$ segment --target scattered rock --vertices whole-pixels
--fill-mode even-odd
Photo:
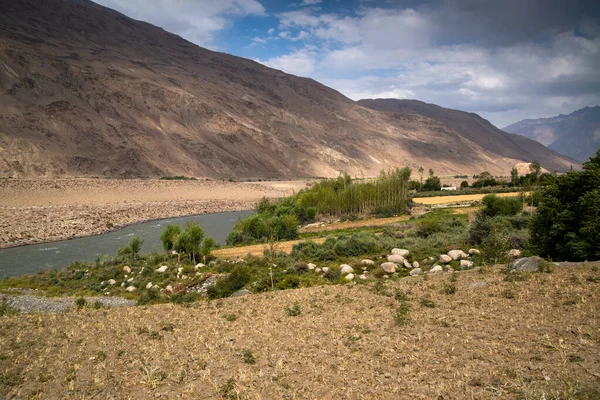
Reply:
[[[438,265],[434,265],[430,270],[430,271],[428,272],[433,273],[443,272],[443,267],[442,267]]]
[[[312,263],[308,263],[307,266],[308,269],[310,270],[314,270],[316,267],[316,265]]]
[[[390,262],[394,263],[401,264],[405,261],[404,257],[400,255],[395,255],[393,254],[387,257],[388,262]]]
[[[374,265],[374,261],[372,260],[367,259],[363,259],[362,261],[361,259],[361,264],[364,265]]]
[[[172,293],[173,291],[173,287],[170,285],[168,285],[165,289],[167,292]]]
[[[133,277],[131,278],[126,281],[127,283],[131,283],[134,279]]]
[[[315,268],[315,272],[319,273],[323,271],[322,270],[321,268]]]
[[[460,263],[461,268],[464,269],[468,269],[473,267],[473,262],[466,260],[461,260]]]
[[[153,285],[150,281],[146,286],[146,289],[151,289]]]
[[[199,264],[195,265],[194,269],[197,271],[199,269],[204,267],[206,265],[202,263],[197,263]]]
[[[364,280],[368,279],[366,278],[368,277],[364,274],[361,274],[359,277],[359,279]]]
[[[408,256],[410,252],[408,250],[404,249],[401,249],[395,248],[391,250],[391,254],[394,255],[399,255],[403,257],[404,257]]]
[[[397,265],[395,263],[391,262],[386,262],[382,264],[381,263],[381,267],[384,272],[388,273],[392,273],[396,272]]]
[[[406,260],[404,260],[403,263],[404,267],[408,269],[413,268],[412,264]]]
[[[452,257],[448,255],[440,255],[439,260],[441,263],[446,264],[450,263],[452,261]]]
[[[127,292],[132,292],[136,290],[137,289],[133,286],[128,286],[126,289]]]
[[[354,272],[354,269],[349,265],[347,264],[343,264],[340,266],[340,270],[342,274],[350,274]]]
[[[232,294],[232,297],[237,297],[241,296],[248,295],[252,294],[252,292],[246,289],[242,289]]]
[[[420,266],[420,264],[416,261],[415,260],[412,264],[413,268],[419,268]]]
[[[421,274],[423,272],[421,268],[415,268],[410,271],[410,275],[413,276]]]
[[[469,257],[468,256],[466,253],[461,250],[452,250],[447,253],[453,260],[457,260],[465,258]]]
[[[121,287],[124,287],[125,286],[125,282],[122,282]]]
[[[384,280],[385,279],[388,279],[390,277],[387,275],[383,275]]]
[[[453,267],[449,265],[447,265],[446,268],[448,272],[453,272],[455,271]]]
[[[521,251],[517,249],[512,249],[507,252],[507,256],[511,258],[517,258],[521,256]]]
[[[159,267],[156,271],[160,273],[163,273],[167,271],[168,267],[166,265],[162,265],[164,266]]]
[[[345,279],[350,281],[351,280],[355,279],[354,278],[354,274],[350,273],[346,275]]]
[[[468,253],[470,254],[468,255],[479,255],[481,254],[480,250],[476,249],[469,249]]]
[[[327,267],[323,267],[322,269],[323,273],[325,273],[329,272],[330,269]]]
[[[111,278],[108,282],[109,285],[114,285],[116,284],[116,280],[112,279]]]
[[[178,274],[182,274],[184,268],[183,267],[179,267],[178,270]]]
[[[123,269],[123,271],[127,274],[131,273],[131,268],[128,266],[124,266]]]
[[[535,256],[531,257],[527,257],[518,259],[511,262],[508,267],[509,271],[515,270],[529,272],[534,272],[539,271],[541,259],[542,258]]]

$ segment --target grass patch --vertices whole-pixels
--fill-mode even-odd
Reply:
[[[294,304],[290,307],[286,308],[286,312],[288,316],[292,317],[299,316],[302,312],[301,308],[298,304]]]
[[[400,326],[405,326],[408,322],[409,320],[410,306],[407,301],[402,301],[393,314],[395,325]]]

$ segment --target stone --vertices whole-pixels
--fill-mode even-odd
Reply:
[[[177,274],[178,272],[178,274],[182,274],[184,268],[183,267],[179,267],[178,270]]]
[[[411,276],[415,276],[421,274],[423,272],[421,268],[415,268],[411,270],[410,273]]]
[[[448,272],[453,272],[455,271],[453,267],[449,265],[447,265],[446,268]]]
[[[407,250],[405,249],[401,249],[395,248],[391,250],[391,254],[394,255],[399,255],[403,257],[405,257],[409,255],[411,253]]]
[[[314,270],[316,267],[316,265],[312,263],[308,263],[307,266],[308,269],[310,270]]]
[[[246,289],[242,289],[232,294],[232,297],[238,297],[246,295],[248,295],[252,294],[252,292]]]
[[[330,269],[327,267],[323,267],[322,269],[323,273],[325,273],[329,272]]]
[[[520,258],[511,262],[508,267],[509,271],[515,270],[527,272],[535,272],[539,271],[540,267],[541,258],[536,256],[530,257]]]
[[[476,249],[472,248],[474,249],[469,249],[468,253],[472,256],[476,255],[480,255],[481,254],[480,250]]]
[[[320,268],[315,268],[315,272],[318,273],[322,272],[322,269]]]
[[[468,256],[466,253],[461,250],[452,250],[447,253],[453,260],[457,260],[465,258],[469,257]]]
[[[372,260],[367,259],[363,259],[362,261],[361,259],[361,264],[364,265],[371,266],[369,265],[374,265],[374,261]]]
[[[420,264],[416,261],[415,260],[412,264],[413,268],[419,268],[420,266]]]
[[[404,260],[403,263],[404,267],[408,269],[413,268],[412,264],[406,260]]]
[[[439,260],[441,263],[446,264],[450,263],[452,261],[452,257],[444,254],[445,255],[440,255]]]
[[[125,282],[122,282],[121,287],[125,287]]]
[[[363,271],[367,271],[369,269],[365,266],[363,267],[362,268]]]
[[[359,277],[359,279],[364,280],[368,279],[366,278],[368,277],[364,274],[361,274]]]
[[[199,263],[195,265],[194,269],[197,271],[199,269],[204,267],[206,265],[202,263]]]
[[[137,289],[133,286],[128,286],[126,289],[127,292],[132,292],[136,290]]]
[[[521,256],[521,251],[517,249],[512,249],[507,252],[507,256],[511,258],[517,258]]]
[[[152,289],[156,290],[160,289],[158,285],[153,285]]]
[[[355,274],[350,273],[346,275],[345,279],[351,281],[349,280],[353,280],[355,276],[353,275]]]
[[[464,269],[468,269],[473,267],[473,262],[471,261],[465,260],[461,260],[460,263],[461,268]]]
[[[381,263],[381,267],[384,272],[388,273],[392,273],[396,272],[397,265],[395,263],[391,262],[386,262],[382,264]]]
[[[114,285],[116,284],[116,280],[112,279],[111,278],[108,282],[109,285]]]
[[[134,277],[130,278],[125,282],[130,283],[135,279],[133,278]]]
[[[128,266],[124,266],[123,268],[123,272],[125,272],[127,274],[131,273],[131,268]]]
[[[151,289],[153,285],[150,281],[146,286],[146,289]]]
[[[430,270],[430,271],[428,272],[433,273],[443,272],[443,267],[442,267],[439,265],[434,265]]]
[[[172,293],[173,291],[173,287],[170,285],[168,285],[165,289],[167,292]]]
[[[350,274],[354,272],[354,269],[349,265],[347,264],[343,264],[340,266],[340,270],[342,274]]]
[[[156,271],[160,273],[163,273],[167,271],[168,267],[166,265],[162,265],[164,266],[159,267]]]
[[[393,255],[388,256],[387,260],[390,262],[398,264],[402,264],[405,260],[403,256],[397,255],[391,254]]]
[[[385,279],[388,279],[390,277],[387,275],[383,275],[384,280]]]

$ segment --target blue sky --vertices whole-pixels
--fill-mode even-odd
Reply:
[[[600,103],[600,3],[594,0],[290,0],[96,0],[101,4],[119,11],[133,18],[150,22],[204,47],[248,58],[295,75],[310,77],[338,90],[352,99],[387,97],[416,99],[480,114],[499,127],[527,118],[549,117]]]

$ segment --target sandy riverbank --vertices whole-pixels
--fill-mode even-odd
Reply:
[[[179,181],[144,180],[65,179],[52,180],[0,180],[0,248],[60,240],[103,233],[121,226],[154,219],[198,214],[252,209],[257,200],[263,197],[275,198],[287,195],[304,187],[306,181],[263,182]]]

